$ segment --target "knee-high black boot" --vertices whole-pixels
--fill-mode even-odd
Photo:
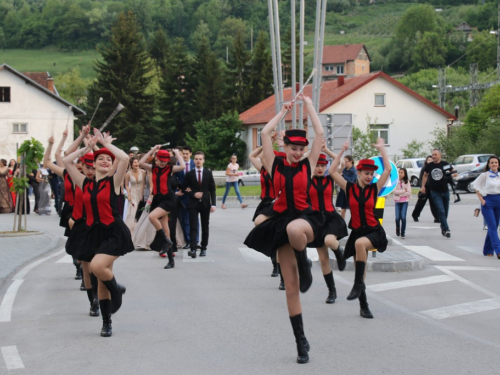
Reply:
[[[306,363],[309,361],[309,357],[308,353],[310,349],[310,346],[305,336],[303,328],[302,314],[297,315],[290,318],[291,323],[296,341],[298,354],[297,359],[297,363]]]
[[[122,296],[126,291],[126,287],[117,283],[115,278],[114,276],[111,280],[103,281],[102,281],[110,293],[111,295],[111,313],[113,314],[118,311],[122,304]]]
[[[277,277],[279,275],[279,271],[278,267],[279,267],[278,263],[273,258],[272,262],[273,266],[273,270],[271,274],[271,277]]]
[[[82,270],[81,265],[75,257],[73,257],[73,263],[76,268],[76,272],[75,277],[76,280],[81,280],[82,278]]]
[[[307,250],[305,249],[301,251],[294,250],[295,255],[297,262],[298,272],[299,274],[300,292],[305,293],[310,287],[312,283],[312,275],[311,270],[312,264],[311,260],[307,256]]]
[[[333,272],[328,273],[330,274],[324,275],[323,275],[329,291],[328,298],[327,296],[326,303],[328,304],[332,304],[336,301],[337,295],[334,281]]]
[[[88,298],[90,303],[90,308],[89,315],[92,316],[98,316],[100,315],[99,311],[99,307],[98,302],[94,295],[93,290],[94,289],[86,289]]]
[[[353,300],[359,297],[366,287],[365,288],[364,277],[364,273],[366,265],[366,262],[356,261],[355,274],[355,278],[353,287],[350,293],[347,298],[349,300]]]
[[[373,315],[370,310],[367,301],[366,292],[364,291],[360,294],[359,298],[360,306],[360,316],[364,318],[373,319]]]
[[[282,275],[281,269],[279,263],[278,264],[278,268],[280,279],[279,290],[285,290],[285,286],[284,279]]]
[[[166,253],[168,253],[169,249],[171,249],[173,245],[173,242],[168,238],[163,230],[162,229],[160,234],[163,238],[162,237],[163,244],[160,251],[160,255],[162,255]]]
[[[150,248],[155,251],[161,251],[163,247],[165,244],[165,240],[166,236],[162,228],[161,230],[157,230],[154,238],[150,245]]]
[[[112,325],[111,314],[111,300],[107,299],[105,300],[99,300],[99,304],[101,309],[103,322],[103,326],[101,330],[101,336],[104,337],[108,337],[112,336],[112,328],[111,323]]]
[[[344,258],[344,253],[342,247],[339,245],[338,249],[334,250],[332,249],[337,261],[337,264],[339,271],[343,271],[345,269],[346,265],[346,261]]]
[[[93,303],[91,307],[91,310],[89,314],[91,316],[98,316],[100,315],[99,311],[98,290],[98,281],[96,276],[92,273],[90,274],[93,296]]]
[[[169,249],[167,253],[169,261],[167,265],[163,268],[166,269],[170,269],[175,267],[175,265],[173,253],[173,248],[171,247],[169,247]]]

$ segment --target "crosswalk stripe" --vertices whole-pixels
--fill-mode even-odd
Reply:
[[[244,248],[242,247],[238,249],[242,255],[247,262],[270,262],[270,258],[263,254],[257,251],[247,247]]]
[[[1,348],[2,354],[8,370],[24,369],[25,367],[21,358],[19,354],[18,350],[16,346],[5,346]]]
[[[465,261],[462,259],[438,250],[428,246],[404,246],[408,249],[412,251],[433,261]]]
[[[476,254],[483,254],[483,252],[482,248],[477,247],[463,246],[456,246],[460,249]]]
[[[447,275],[440,275],[438,276],[434,276],[416,279],[403,280],[401,281],[384,283],[366,286],[371,291],[376,292],[380,292],[389,290],[400,289],[409,287],[420,286],[438,283],[456,280],[452,277]]]
[[[485,267],[467,266],[447,266],[445,267],[441,267],[448,270],[455,271],[500,271],[500,267]]]
[[[481,312],[494,310],[500,308],[500,298],[495,298],[491,299],[487,299],[473,302],[469,302],[455,305],[438,308],[422,311],[420,313],[434,319],[439,320]]]

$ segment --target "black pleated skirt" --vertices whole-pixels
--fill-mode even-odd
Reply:
[[[60,215],[60,221],[59,225],[64,228],[65,228],[65,232],[64,235],[68,237],[69,237],[71,229],[69,228],[69,224],[68,222],[72,215],[73,210],[73,206],[70,205],[66,202],[64,202]]]
[[[305,219],[311,226],[314,233],[320,233],[323,226],[323,217],[321,213],[313,210],[309,212],[294,212],[277,213],[273,211],[274,215],[251,230],[244,242],[245,245],[274,259],[276,251],[278,248],[290,242],[289,241],[286,229],[288,224],[292,221],[298,219]]]
[[[383,252],[387,249],[388,242],[385,231],[381,225],[380,227],[376,228],[361,228],[357,230],[353,230],[350,234],[344,250],[344,258],[347,259],[352,256],[356,255],[355,243],[358,238],[365,237],[369,239],[372,244],[374,249],[377,249],[378,252]]]
[[[253,222],[256,218],[256,217],[262,214],[263,215],[269,217],[273,215],[273,199],[271,198],[265,198],[263,199],[262,199],[257,208],[252,219]]]
[[[79,257],[80,250],[85,240],[88,229],[84,219],[75,222],[70,232],[67,240],[65,246],[66,252],[73,257],[76,257],[79,261],[78,255]]]
[[[151,212],[158,207],[166,211],[167,212],[171,212],[175,209],[177,208],[177,204],[178,204],[176,195],[174,193],[170,192],[167,194],[158,194],[154,195],[153,200],[151,204],[150,212]]]
[[[102,225],[95,225],[89,228],[88,229],[84,240],[78,254],[77,259],[84,261],[90,262],[95,255],[100,254],[104,254],[114,256],[122,256],[134,250],[134,246],[131,237],[130,231],[121,218],[116,218],[115,222],[112,226],[106,227]]]
[[[335,211],[331,212],[326,212],[322,213],[323,217],[324,223],[322,230],[318,236],[315,236],[315,240],[308,245],[308,247],[319,248],[324,246],[324,239],[328,234],[335,235],[338,240],[347,236],[348,235],[347,226],[344,219]]]

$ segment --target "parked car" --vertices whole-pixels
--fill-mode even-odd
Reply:
[[[456,186],[456,190],[461,190],[465,191],[469,193],[475,193],[475,191],[472,184],[479,175],[485,171],[486,162],[478,164],[480,165],[469,171],[463,172],[458,174],[454,179]]]
[[[221,187],[225,186],[226,182],[226,171],[224,170],[222,171],[213,171],[214,180],[216,185],[217,186]],[[238,173],[239,177],[238,178],[238,182],[239,186],[244,186],[245,182],[243,181],[243,177],[248,171],[243,170],[245,171],[240,170]],[[259,177],[260,179],[260,174]]]
[[[425,162],[426,158],[409,158],[405,159],[402,159],[396,162],[396,168],[407,168],[408,177],[412,186],[418,186],[419,182],[420,171],[423,166]]]
[[[239,181],[238,182],[240,186],[251,185],[260,185],[260,172],[253,166],[252,166],[239,177]]]
[[[458,157],[451,163],[456,171],[459,173],[463,172],[470,171],[475,168],[480,166],[481,163],[486,163],[488,159],[493,154],[471,154],[467,155],[463,155]]]

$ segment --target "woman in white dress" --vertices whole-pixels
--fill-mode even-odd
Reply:
[[[130,159],[130,168],[125,177],[125,186],[127,193],[128,207],[125,220],[125,223],[132,233],[136,223],[135,218],[138,206],[140,201],[142,201],[144,193],[145,177],[145,171],[139,168],[139,163],[137,158],[134,157]]]
[[[148,217],[149,213],[148,209],[151,204],[154,195],[150,195],[150,185],[152,187],[151,174],[147,172],[145,178],[146,184],[144,192],[145,193],[144,198],[146,201],[146,207],[142,212],[140,217],[132,233],[132,240],[136,249],[150,250],[149,244],[153,241],[156,231],[154,227],[151,223]]]

